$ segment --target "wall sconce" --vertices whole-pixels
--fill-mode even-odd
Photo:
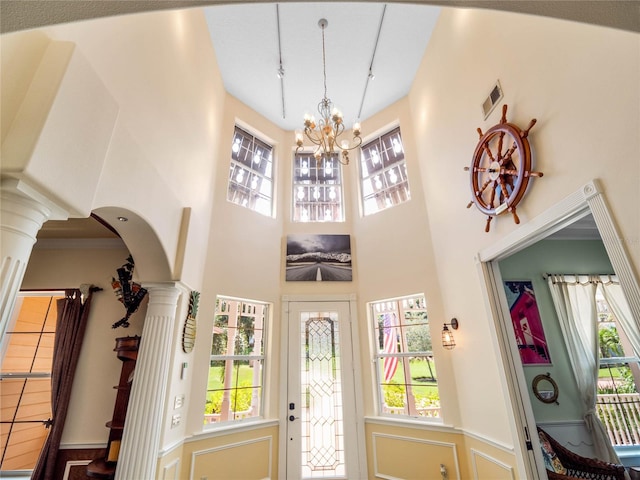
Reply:
[[[442,344],[443,348],[450,350],[454,348],[456,344],[453,334],[448,327],[449,326],[454,330],[458,330],[459,323],[456,318],[452,318],[449,324],[445,323],[443,326],[442,335]]]

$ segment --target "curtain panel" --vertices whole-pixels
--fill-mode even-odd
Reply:
[[[102,289],[91,286],[88,290],[83,304],[81,291],[77,289],[71,289],[65,290],[65,298],[58,300],[57,307],[57,319],[53,358],[51,382],[52,422],[48,436],[39,457],[37,465],[32,474],[32,480],[54,480],[55,465],[66,418],[75,373],[88,319],[93,293]]]
[[[598,278],[583,276],[570,278],[563,275],[549,275],[547,279],[566,345],[569,357],[583,405],[585,423],[592,434],[596,454],[599,459],[613,463],[620,463],[619,457],[612,446],[605,429],[596,412],[598,369],[599,371],[599,349],[596,293]]]

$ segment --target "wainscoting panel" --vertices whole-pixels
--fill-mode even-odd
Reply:
[[[442,442],[403,436],[379,433],[372,433],[374,475],[376,479],[395,480],[411,478],[441,479],[441,464],[446,470],[448,480],[461,479],[460,469],[456,444],[447,442]]]
[[[86,466],[93,460],[79,460],[75,461],[67,461],[65,467],[63,474],[62,480],[81,479],[89,478],[86,475]]]
[[[164,480],[179,480],[180,466],[180,459],[178,458],[163,467],[161,479]]]
[[[200,480],[204,478],[208,480],[259,480],[271,477],[272,473],[273,436],[266,436],[258,438],[193,452],[191,458],[190,480]]]
[[[470,449],[474,480],[488,480],[492,479],[499,480],[515,480],[515,473],[513,467],[502,462],[493,457],[475,449]]]
[[[91,480],[86,474],[86,466],[95,459],[105,456],[105,448],[70,448],[66,447],[60,449],[57,455],[54,473],[54,478],[62,480]]]

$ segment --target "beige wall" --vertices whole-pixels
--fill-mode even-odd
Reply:
[[[445,423],[458,429],[456,433],[374,424],[367,425],[370,477],[375,465],[409,478],[423,474],[420,465],[396,464],[391,453],[372,458],[372,445],[379,440],[392,450],[437,448],[437,464],[451,461],[450,451],[435,446],[439,440],[456,445],[460,472],[473,478],[496,478],[515,467],[511,415],[502,381],[503,374],[478,277],[477,253],[518,228],[509,217],[496,219],[486,235],[482,214],[464,208],[471,198],[465,171],[477,140],[476,127],[486,129],[499,120],[497,110],[484,122],[480,106],[496,79],[500,79],[509,108],[508,119],[524,127],[533,116],[539,119],[531,134],[536,168],[546,175],[534,181],[518,212],[524,224],[593,178],[600,178],[636,270],[640,264],[640,203],[639,42],[636,34],[546,19],[475,10],[444,10],[408,97],[362,124],[368,134],[396,122],[401,125],[411,180],[412,202],[361,220],[356,202],[357,167],[355,160],[344,170],[349,204],[344,225],[299,225],[289,222],[292,132],[283,132],[223,92],[212,49],[194,46],[205,41],[206,25],[198,9],[116,18],[49,28],[44,32],[53,39],[72,41],[118,105],[119,113],[93,204],[79,206],[86,209],[116,206],[129,208],[148,224],[163,246],[159,253],[145,244],[144,238],[127,231],[132,253],[151,256],[176,267],[182,207],[193,208],[183,272],[172,272],[202,294],[195,351],[187,356],[179,354],[178,323],[175,327],[174,364],[168,384],[167,416],[175,393],[186,393],[185,422],[178,430],[165,431],[160,472],[187,472],[191,465],[191,449],[212,449],[227,444],[257,445],[242,443],[266,435],[259,431],[217,438],[210,446],[204,438],[179,446],[183,439],[201,432],[213,307],[216,294],[239,296],[273,303],[269,353],[280,352],[280,295],[358,293],[360,341],[365,414],[375,415],[366,302],[383,298],[425,292],[436,338],[442,323],[456,316],[462,324],[456,333],[457,349],[445,352],[435,345]],[[235,119],[272,140],[277,149],[277,218],[261,217],[225,201],[229,144]],[[354,282],[319,285],[285,282],[282,261],[287,233],[351,233],[354,258]],[[119,365],[113,368],[114,382],[84,374],[76,403],[81,419],[98,409],[110,418],[108,395],[91,405],[97,383],[116,384]],[[269,355],[267,417],[278,418],[279,355]],[[73,425],[62,442],[99,442],[102,418]],[[110,331],[111,317],[99,331],[88,332],[88,340],[106,363],[117,332]],[[28,79],[44,40],[33,37],[25,48],[31,52],[17,70]],[[95,254],[107,281],[121,261],[120,252],[104,266]],[[177,380],[177,363],[189,361],[189,378]],[[67,262],[46,273],[76,271]],[[23,83],[10,84],[15,96],[24,95]],[[35,252],[31,262],[51,261]],[[86,367],[98,368],[91,354]],[[30,272],[24,286],[36,284]],[[417,437],[404,444],[395,437]],[[129,166],[134,182],[126,182]],[[101,297],[110,296],[107,283]],[[277,459],[276,440],[272,452]]]
[[[265,428],[254,428],[249,431],[224,435],[217,435],[186,442],[183,447],[179,478],[188,478],[214,480],[259,480],[267,478],[278,479],[278,427],[267,427]],[[164,477],[158,474],[158,478],[175,478],[170,476]],[[164,467],[158,471],[164,471]]]
[[[452,355],[462,428],[508,445],[512,444],[504,391],[500,387],[502,374],[497,353],[494,349],[492,320],[488,318],[475,259],[478,252],[517,229],[512,219],[506,216],[493,220],[490,233],[484,233],[485,218],[474,209],[464,209],[471,198],[468,175],[462,168],[469,165],[478,138],[476,128],[481,127],[485,131],[499,120],[499,108],[484,122],[480,106],[498,78],[505,93],[504,103],[509,104],[508,119],[524,128],[534,116],[539,121],[530,134],[534,155],[534,169],[544,172],[543,178],[533,180],[528,193],[518,211],[522,223],[527,222],[593,178],[600,179],[636,270],[640,264],[640,167],[639,80],[640,45],[637,35],[608,29],[540,18],[476,10],[454,10],[444,9],[409,95],[414,123],[419,133],[416,138],[437,269],[438,289],[442,296],[445,311],[462,321],[456,337],[458,345]]]
[[[6,149],[26,135],[10,135],[17,127],[28,101],[41,92],[26,88],[44,64],[40,64],[50,40],[70,45],[73,51],[68,65],[81,65],[64,71],[63,58],[52,64],[64,72],[59,89],[50,93],[57,98],[49,114],[46,102],[37,102],[30,115],[38,118],[56,115],[39,132],[37,123],[30,125],[36,138],[30,147],[35,152],[26,165],[27,180],[53,198],[59,196],[73,216],[86,216],[89,212],[102,207],[129,208],[131,217],[139,218],[138,231],[114,223],[136,257],[141,277],[148,280],[180,279],[197,290],[202,280],[211,206],[212,190],[225,94],[203,13],[199,8],[119,17],[61,25],[37,31],[4,35],[2,41],[2,116],[3,164],[19,162]],[[117,117],[108,117],[101,134],[85,129],[97,125],[95,118],[103,119],[105,110],[94,101],[103,98],[116,108]],[[182,212],[185,207],[192,209],[186,245],[180,243]],[[66,177],[58,178],[66,169],[55,169],[55,164],[64,164],[89,181],[73,183]],[[156,238],[146,239],[139,234],[145,223],[152,226]],[[93,146],[105,140],[108,147],[98,152]],[[70,194],[84,186],[87,192]],[[159,262],[158,254],[167,257]],[[185,253],[184,264],[179,258]]]
[[[99,248],[77,244],[76,248],[60,248],[42,241],[46,246],[37,245],[32,254],[22,285],[22,289],[53,289],[78,288],[83,284],[92,284],[104,290],[94,294],[84,341],[79,359],[63,436],[61,442],[63,446],[81,445],[85,448],[106,446],[110,431],[105,425],[112,418],[116,395],[114,387],[118,385],[122,366],[114,351],[116,338],[141,334],[146,308],[146,301],[131,318],[129,328],[112,329],[112,325],[123,317],[126,311],[113,292],[111,285],[111,278],[117,275],[116,270],[124,264],[129,254],[124,245]]]

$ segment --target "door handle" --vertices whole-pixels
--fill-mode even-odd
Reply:
[[[294,421],[295,419],[299,419],[299,417],[295,417],[294,415],[290,415],[289,417],[289,421]]]

